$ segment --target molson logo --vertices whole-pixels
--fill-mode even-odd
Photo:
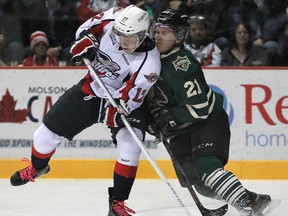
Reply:
[[[0,97],[2,95],[2,99],[0,98],[0,122],[12,122],[21,123],[27,120],[34,122],[38,122],[42,120],[37,116],[42,109],[42,119],[45,116],[54,103],[58,99],[57,95],[61,95],[68,89],[65,87],[53,86],[47,87],[39,86],[34,87],[28,87],[28,95],[25,94],[25,100],[27,100],[27,107],[20,109],[16,109],[17,100],[14,99],[15,95],[10,93],[9,89],[6,89],[6,93],[0,93]],[[35,116],[35,110],[39,112]],[[53,94],[56,99],[52,100]],[[41,104],[37,102],[41,100]]]

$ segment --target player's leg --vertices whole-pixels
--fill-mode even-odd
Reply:
[[[245,189],[237,177],[231,172],[224,169],[223,164],[220,158],[213,156],[208,156],[199,158],[195,161],[194,168],[196,174],[202,181],[204,185],[209,187],[218,196],[215,196],[225,201],[237,209],[241,214],[245,215],[245,212],[252,211],[248,194],[246,193]],[[198,187],[195,187],[197,191],[203,195],[207,194],[200,190],[202,188]],[[252,215],[252,212],[246,215]]]
[[[114,168],[114,187],[109,189],[110,191],[110,196],[114,197],[109,199],[110,200],[114,199],[110,208],[109,216],[124,215],[131,213],[135,213],[134,211],[125,206],[124,201],[129,199],[129,195],[130,193],[135,179],[138,166],[138,163],[141,152],[141,150],[136,143],[126,127],[121,129],[120,129],[116,136],[118,153],[119,155]],[[143,134],[139,129],[135,128],[134,129],[138,137],[142,140]]]
[[[137,143],[130,133],[126,127],[119,129],[113,129],[112,131],[115,136],[114,142],[117,144],[118,156],[114,169],[114,187],[108,188],[109,198],[109,211],[108,216],[128,215],[136,212],[130,209],[125,205],[124,201],[129,199],[129,196],[136,176],[141,150]],[[135,132],[140,140],[144,140],[145,126],[146,128],[145,116],[141,107],[131,113],[127,118],[130,122]]]
[[[196,136],[200,139],[198,141],[196,137],[196,143],[205,143],[206,145],[200,147],[196,145],[193,152],[195,160],[194,165],[194,171],[198,179],[202,181],[204,185],[210,188],[216,194],[215,198],[221,199],[232,205],[234,207],[243,215],[256,215],[260,216],[263,214],[255,209],[253,209],[251,197],[240,181],[233,173],[228,170],[224,170],[224,166],[228,159],[230,136],[230,131],[227,116],[224,112],[224,114],[214,119],[198,131],[194,133],[205,134],[207,136]],[[201,192],[201,188],[196,186],[196,190],[204,195],[203,191]],[[191,135],[192,140],[196,134]]]
[[[48,173],[50,170],[48,163],[50,159],[54,153],[57,145],[62,139],[61,137],[51,131],[42,123],[35,133],[34,132],[31,160],[24,158],[21,160],[29,163],[29,166],[25,168],[18,171],[11,176],[10,181],[13,186],[19,186],[27,183],[30,181],[34,182],[34,179]]]
[[[48,173],[50,169],[48,163],[55,152],[57,146],[64,137],[70,140],[77,134],[94,123],[98,121],[98,116],[99,110],[102,105],[102,99],[96,98],[90,98],[90,100],[85,100],[86,95],[81,92],[81,87],[77,86],[73,86],[59,98],[59,99],[52,107],[44,118],[43,122],[34,134],[33,139],[31,162],[28,159],[24,159],[30,163],[28,167],[18,171],[13,175],[11,176],[10,181],[13,186],[23,185],[30,181],[34,181],[34,179],[44,174]]]

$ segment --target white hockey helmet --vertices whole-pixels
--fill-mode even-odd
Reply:
[[[127,37],[136,36],[137,40],[136,48],[137,47],[139,47],[145,38],[148,34],[148,30],[150,25],[150,20],[147,12],[141,9],[135,5],[129,5],[129,6],[125,8],[119,16],[117,16],[115,20],[113,29],[115,33],[119,36],[125,36]]]

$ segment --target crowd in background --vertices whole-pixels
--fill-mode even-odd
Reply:
[[[205,66],[288,66],[288,0],[171,0],[0,0],[0,66],[58,66],[72,65],[70,60],[71,56],[69,52],[71,44],[75,39],[75,32],[81,24],[94,15],[115,6],[125,7],[130,4],[135,4],[148,12],[152,22],[156,19],[160,12],[168,8],[180,10],[186,13],[190,18],[190,24],[189,33],[186,38],[185,45],[195,56],[200,63]]]

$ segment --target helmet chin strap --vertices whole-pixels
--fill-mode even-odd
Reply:
[[[140,42],[138,34],[137,37],[136,35],[137,40],[136,44],[135,49],[134,49],[129,53],[133,53],[136,49],[140,47],[142,43],[148,35],[147,33],[144,38],[143,36],[143,38]]]
[[[140,43],[139,38],[140,37],[136,36],[137,40],[136,45],[134,49],[134,50],[131,51],[131,53],[132,53],[140,46],[144,39],[143,39]]]

